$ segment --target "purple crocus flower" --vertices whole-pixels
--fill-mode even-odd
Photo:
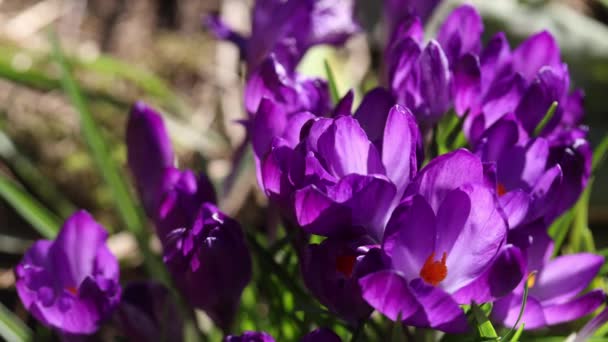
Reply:
[[[514,326],[521,310],[525,282],[527,282],[529,289],[526,305],[520,323],[525,323],[525,330],[533,330],[578,319],[593,312],[605,302],[606,296],[602,290],[596,289],[581,295],[581,292],[587,288],[598,273],[604,262],[604,257],[588,253],[580,253],[560,256],[550,261],[553,250],[553,243],[546,233],[542,232],[536,236],[534,241],[526,250],[528,261],[528,271],[537,273],[522,281],[512,293],[496,301],[493,307],[491,318],[505,326],[510,327]]]
[[[228,331],[238,308],[241,294],[251,278],[252,272],[252,263],[240,225],[236,221],[225,215],[211,203],[204,203],[200,208],[193,222],[187,227],[178,227],[168,235],[164,255],[164,260],[173,277],[176,286],[184,295],[190,304],[207,312],[216,324],[225,331]]]
[[[197,177],[191,170],[180,170],[158,160],[167,160],[168,151],[172,151],[162,120],[156,112],[142,103],[138,103],[133,108],[127,131],[127,137],[129,164],[141,194],[149,196],[151,205],[148,209],[148,214],[155,223],[157,232],[163,246],[164,260],[178,288],[193,306],[205,310],[218,326],[227,332],[237,310],[242,291],[251,278],[252,268],[250,256],[239,224],[225,215],[214,205],[216,196],[211,183],[203,173]],[[149,177],[138,177],[145,172],[161,176]],[[165,155],[156,155],[159,150],[164,151]],[[163,146],[163,148],[149,148],[149,146]]]
[[[290,131],[299,132],[295,147],[292,141],[279,137],[274,138],[270,152],[261,163],[261,180],[265,193],[283,208],[287,214],[308,232],[326,236],[349,236],[367,234],[380,241],[391,211],[397,204],[411,178],[416,172],[418,163],[416,151],[420,143],[419,131],[412,114],[405,108],[398,106],[393,107],[380,100],[383,91],[379,89],[369,93],[353,116],[343,114],[333,118],[313,118],[290,124]],[[268,121],[272,122],[274,113],[270,111]],[[376,199],[370,203],[369,198]]]
[[[500,201],[508,215],[510,228],[515,229],[524,227],[539,219],[547,225],[573,205],[586,186],[591,173],[591,150],[588,143],[583,139],[578,139],[569,146],[551,146],[550,138],[538,137],[530,137],[515,115],[511,113],[501,118],[482,134],[476,147],[476,152],[484,162],[496,162],[497,191],[500,197]]]
[[[156,223],[157,233],[162,243],[167,234],[175,228],[189,226],[201,204],[205,202],[215,202],[216,198],[214,190],[208,178],[203,173],[197,176],[190,170],[180,170],[174,167],[175,159],[173,149],[161,116],[152,108],[141,102],[137,102],[132,108],[127,127],[126,135],[128,164],[145,209],[148,216]]]
[[[450,108],[454,108],[457,114],[462,115],[473,106],[480,81],[479,61],[477,56],[481,46],[480,35],[483,30],[483,24],[477,11],[469,5],[462,5],[454,10],[445,20],[441,27],[436,39],[423,46],[423,30],[419,17],[407,16],[394,28],[385,54],[388,76],[388,86],[398,103],[412,109],[420,124],[427,129],[438,121]]]
[[[561,61],[558,44],[549,32],[543,31],[530,37],[512,52],[503,32],[495,35],[480,53],[480,62],[481,82],[476,93],[477,103],[473,104],[464,124],[464,132],[474,146],[485,130],[503,116],[513,113],[531,137],[554,101],[559,103],[553,116],[540,133],[552,143],[564,138],[566,134],[572,140],[585,135],[580,127],[583,114],[583,95],[581,91],[570,92],[570,80],[567,65]]]
[[[265,58],[274,53],[278,59],[289,71],[293,71],[308,49],[319,44],[341,45],[352,35],[359,31],[359,26],[355,23],[353,14],[354,0],[257,0],[254,5],[252,16],[252,28],[250,37],[246,38],[232,30],[216,16],[211,16],[206,19],[207,26],[215,33],[218,38],[230,40],[240,48],[242,56],[246,59],[249,72],[255,70]]]
[[[251,76],[247,83],[245,91],[245,106],[250,115],[250,119],[246,125],[248,129],[256,159],[256,165],[270,151],[271,143],[275,137],[279,137],[295,146],[299,138],[299,128],[308,120],[317,116],[325,116],[331,112],[331,101],[327,83],[324,80],[304,77],[294,72],[290,73],[272,56],[265,60],[262,64]]]
[[[169,290],[160,283],[146,281],[130,282],[125,288],[122,295],[120,307],[116,312],[114,320],[122,332],[131,341],[167,340],[170,338],[178,341],[182,341],[182,334],[183,322],[180,313],[177,308],[170,295]]]
[[[507,214],[510,228],[517,229],[532,225],[538,220],[550,222],[562,212],[556,212],[555,207],[559,200],[556,195],[562,182],[562,169],[559,164],[550,163],[550,148],[549,143],[544,137],[530,138],[514,115],[509,115],[500,119],[482,135],[475,151],[482,161],[495,163],[496,167],[497,191],[500,202]]]
[[[358,324],[369,316],[373,310],[361,296],[361,289],[357,281],[362,277],[385,267],[386,261],[379,249],[368,245],[374,243],[364,238],[353,241],[346,241],[339,239],[328,238],[320,244],[311,244],[305,251],[301,263],[301,269],[304,282],[307,287],[317,299],[331,311],[354,326]]]
[[[391,260],[391,267],[365,276],[360,280],[363,296],[371,306],[395,321],[399,316],[404,324],[420,327],[429,327],[448,332],[464,332],[467,328],[467,320],[459,305],[492,301],[509,293],[521,280],[525,270],[525,260],[519,248],[506,244],[507,222],[499,206],[487,169],[478,158],[466,150],[458,150],[436,158],[420,171],[406,193],[406,198],[395,211],[387,227],[383,243],[383,250]]]
[[[55,240],[39,240],[28,250],[23,259],[15,268],[17,292],[26,309],[38,320],[45,325],[56,329],[67,335],[86,335],[94,333],[119,305],[121,290],[119,283],[119,266],[117,260],[107,247],[105,243],[108,236],[107,231],[85,211],[78,211],[67,219]]]

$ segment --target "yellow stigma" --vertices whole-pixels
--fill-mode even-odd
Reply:
[[[526,282],[528,288],[533,288],[536,282],[536,271],[529,273],[527,280],[527,284]]]

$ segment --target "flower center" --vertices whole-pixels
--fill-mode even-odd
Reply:
[[[352,276],[356,260],[356,256],[354,255],[341,255],[336,258],[336,270],[341,273],[347,277],[351,277]]]
[[[506,188],[503,184],[499,183],[497,185],[497,193],[499,197],[502,196],[508,192]]]
[[[434,260],[435,252],[432,252],[430,256],[426,260],[420,272],[420,277],[427,283],[431,285],[436,286],[442,281],[446,278],[448,271],[446,263],[447,254],[444,252],[440,261]]]
[[[76,296],[78,292],[78,289],[76,287],[70,286],[71,287],[66,287],[65,290],[72,294]]]

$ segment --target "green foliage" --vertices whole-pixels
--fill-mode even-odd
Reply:
[[[0,304],[0,335],[5,341],[10,342],[22,342],[33,341],[32,332],[26,325],[1,303]]]
[[[54,214],[41,204],[19,185],[0,173],[0,196],[7,202],[25,219],[44,237],[51,239],[56,235],[60,227],[60,221]]]
[[[328,61],[329,60],[324,60],[324,66],[327,77],[328,82],[332,101],[335,105],[340,99],[340,93],[339,93],[337,85],[335,76]]]

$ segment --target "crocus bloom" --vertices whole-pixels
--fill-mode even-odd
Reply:
[[[302,227],[308,232],[326,236],[350,236],[366,234],[380,241],[391,211],[397,204],[411,178],[417,170],[417,149],[419,145],[419,132],[412,114],[406,108],[385,106],[377,99],[382,90],[369,92],[354,116],[342,115],[332,118],[314,118],[291,125],[290,130],[299,132],[297,145],[278,137],[274,139],[271,151],[261,163],[261,181],[266,194],[277,203]],[[274,113],[270,111],[268,121],[272,122]]]
[[[190,170],[180,170],[159,160],[167,161],[168,151],[172,151],[162,120],[156,112],[142,103],[138,103],[133,108],[127,131],[127,137],[129,164],[142,195],[147,193],[154,205],[149,208],[148,214],[155,222],[157,233],[163,246],[164,260],[178,288],[192,305],[205,311],[221,329],[228,330],[236,312],[242,291],[251,278],[252,267],[248,249],[245,243],[240,225],[225,215],[214,205],[216,196],[211,184],[204,174],[197,176]],[[158,177],[137,177],[147,172],[159,175]],[[164,151],[166,155],[157,155],[158,150]],[[164,148],[148,148],[162,145]]]
[[[204,203],[198,211],[196,217],[192,223],[185,227],[178,227],[168,235],[164,256],[164,260],[175,281],[176,286],[193,306],[204,310],[223,331],[228,331],[239,305],[241,293],[251,279],[252,271],[251,260],[240,225],[234,220],[225,215],[211,203]]]
[[[528,134],[532,136],[553,102],[559,102],[553,116],[540,133],[552,142],[568,133],[572,140],[585,134],[579,127],[583,116],[583,95],[581,91],[570,92],[570,80],[567,65],[561,61],[559,48],[553,36],[546,30],[530,37],[512,52],[503,32],[494,36],[480,54],[479,72],[481,73],[481,81],[476,92],[477,103],[473,103],[464,124],[465,134],[474,145],[483,132],[504,115],[514,113]]]
[[[497,191],[499,199],[507,214],[510,228],[515,229],[523,228],[527,225],[534,224],[535,220],[549,221],[558,216],[562,212],[557,212],[555,206],[559,200],[556,195],[562,181],[562,169],[558,163],[550,163],[550,148],[549,143],[544,137],[530,138],[514,115],[509,115],[500,119],[485,132],[477,145],[476,152],[484,162],[492,162],[496,164]]]
[[[412,16],[405,17],[394,29],[385,54],[388,76],[388,86],[398,103],[411,109],[420,123],[427,129],[438,121],[450,108],[454,108],[457,114],[462,115],[471,107],[480,81],[479,63],[477,55],[480,48],[480,35],[483,30],[483,24],[476,10],[468,5],[463,5],[454,10],[446,19],[442,25],[436,40],[431,39],[425,47],[423,43],[423,29],[419,18]]]
[[[184,227],[193,220],[200,205],[205,202],[215,202],[215,193],[211,184],[207,177],[203,173],[197,176],[190,170],[180,170],[174,167],[175,158],[171,143],[161,116],[152,108],[141,102],[137,102],[132,108],[127,127],[126,136],[128,164],[145,209],[148,216],[156,223],[157,233],[162,243],[167,234],[175,228]]]
[[[131,341],[141,341],[164,340],[173,339],[177,341],[182,341],[182,334],[183,322],[180,314],[167,288],[159,283],[146,281],[130,282],[125,288],[122,295],[120,307],[116,312],[114,321],[126,337]]]
[[[320,44],[341,45],[353,34],[359,31],[359,26],[355,23],[353,14],[354,0],[257,0],[254,5],[252,16],[252,28],[250,37],[246,38],[232,30],[216,16],[207,17],[206,24],[219,38],[230,40],[238,46],[247,62],[249,72],[255,70],[262,61],[272,53],[276,55],[280,62],[289,70],[293,70],[309,48]]]
[[[304,282],[308,288],[317,299],[331,311],[354,326],[358,324],[372,313],[372,309],[362,297],[358,280],[365,275],[385,267],[386,261],[378,248],[371,248],[366,244],[373,243],[364,238],[352,241],[328,238],[320,244],[311,244],[305,251],[301,260],[301,269]]]
[[[253,147],[256,163],[259,167],[259,162],[270,151],[271,143],[275,137],[279,137],[295,146],[299,138],[299,130],[305,121],[318,116],[324,116],[330,113],[331,109],[330,95],[327,84],[324,80],[304,77],[295,72],[290,73],[272,56],[264,61],[261,65],[251,76],[247,83],[245,90],[245,105],[250,117],[246,124]]]
[[[500,299],[494,303],[491,318],[505,326],[510,327],[514,326],[521,309],[525,282],[527,282],[529,289],[526,305],[520,323],[525,323],[525,330],[531,330],[575,320],[591,313],[601,306],[604,302],[606,297],[602,290],[593,290],[581,295],[598,273],[604,262],[604,257],[587,253],[563,255],[551,260],[550,259],[553,249],[553,243],[546,234],[540,237],[527,249],[528,261],[528,271],[537,273],[522,281],[512,293]]]
[[[383,249],[392,262],[391,268],[370,274],[360,280],[363,296],[373,307],[394,321],[400,316],[404,324],[422,327],[429,327],[448,332],[464,332],[467,328],[467,321],[459,304],[481,303],[493,300],[507,294],[520,282],[525,270],[525,261],[519,248],[506,244],[507,222],[497,202],[493,186],[488,181],[490,177],[479,159],[466,150],[458,150],[435,159],[422,169],[408,189],[405,200],[395,211],[387,227],[383,243]]]
[[[119,281],[119,264],[105,244],[108,235],[104,228],[99,224],[85,211],[78,211],[67,219],[55,240],[39,240],[28,250],[23,259],[15,269],[17,292],[26,309],[38,320],[45,325],[59,330],[63,333],[79,335],[91,334],[98,330],[101,323],[109,317],[119,304],[121,292]]]

